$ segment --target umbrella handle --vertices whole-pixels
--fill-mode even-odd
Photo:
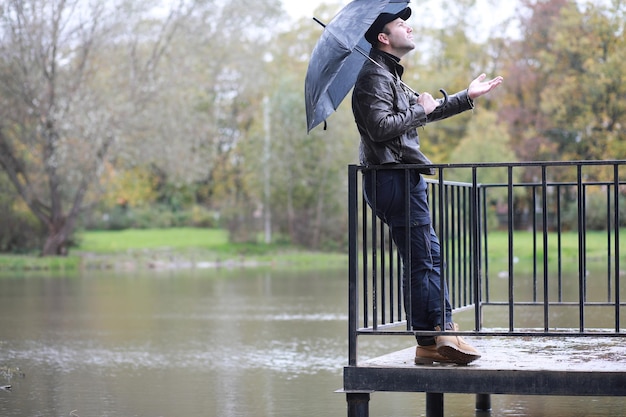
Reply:
[[[443,98],[441,99],[439,99],[439,103],[438,107],[444,107],[448,102],[448,96],[447,92],[443,89],[438,90],[443,94]]]
[[[445,106],[448,102],[449,99],[448,94],[444,89],[440,89],[439,91],[443,94],[443,98],[437,100],[439,103],[437,107],[437,108],[441,108]],[[415,92],[414,92],[417,97],[419,97],[419,93]],[[412,92],[413,90],[409,88]]]

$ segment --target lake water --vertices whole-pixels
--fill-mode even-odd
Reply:
[[[11,391],[0,390],[0,417],[298,417],[346,416],[345,396],[333,392],[342,387],[342,368],[347,360],[347,272],[343,270],[300,271],[271,269],[207,269],[203,270],[133,272],[86,272],[77,277],[16,276],[0,278],[0,386],[11,385]],[[447,394],[445,398],[446,416],[622,416],[626,407],[626,400],[621,398],[492,396],[493,411],[489,414],[474,412],[474,395]],[[370,405],[370,416],[375,417],[421,416],[425,414],[425,395],[420,393],[373,393]],[[411,338],[382,338],[362,343],[364,358],[411,346]]]

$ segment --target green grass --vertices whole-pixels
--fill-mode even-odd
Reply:
[[[533,238],[532,232],[520,231],[515,231],[513,242],[513,255],[518,258],[524,260],[532,259],[535,244],[537,248],[537,256],[543,257],[543,234],[538,234]],[[608,243],[608,237],[607,232],[597,231],[587,232],[585,239],[587,259],[601,259],[606,258]],[[509,246],[508,235],[505,231],[489,232],[489,257],[496,259],[508,258]],[[560,249],[562,259],[578,259],[579,238],[577,232],[562,232],[561,236]],[[548,233],[548,256],[549,260],[555,260],[558,253],[558,241],[556,233]],[[626,245],[626,229],[620,231],[620,246]],[[611,234],[611,245],[613,245],[615,236]]]
[[[512,251],[515,267],[518,272],[529,272],[533,269],[533,265],[543,265],[544,247],[542,234],[538,234],[533,238],[532,232],[520,231],[515,231]],[[548,265],[552,267],[556,266],[560,255],[561,265],[564,271],[575,270],[579,267],[579,238],[577,232],[562,232],[559,253],[559,244],[556,233],[548,233],[547,254]],[[504,270],[508,269],[509,251],[508,234],[503,231],[489,232],[488,250],[489,264],[493,270]],[[597,231],[589,231],[585,237],[585,255],[588,263],[606,262],[609,251],[609,245],[607,232]],[[620,247],[626,247],[626,229],[620,231]],[[614,234],[610,234],[610,255],[615,258]],[[626,251],[620,250],[622,262],[626,262]],[[533,251],[536,246],[536,255]]]
[[[117,231],[83,231],[77,235],[77,246],[71,249],[69,257],[50,257],[42,258],[35,255],[0,255],[0,272],[5,271],[58,271],[65,272],[84,269],[116,269],[121,265],[124,269],[128,266],[154,268],[172,261],[180,263],[210,262],[234,265],[248,264],[263,267],[322,268],[337,268],[347,266],[347,255],[343,253],[327,253],[307,251],[290,245],[255,243],[234,244],[229,242],[227,230],[196,228],[169,228],[167,229],[132,229]]]
[[[325,253],[302,250],[292,245],[253,243],[230,243],[228,239],[228,231],[219,229],[189,228],[169,228],[167,229],[151,229],[143,230],[131,229],[119,231],[92,231],[84,232],[80,235],[79,244],[73,251],[84,256],[97,256],[89,258],[93,264],[99,259],[115,257],[119,260],[130,260],[140,263],[145,263],[146,259],[169,259],[217,262],[248,262],[259,265],[276,265],[296,267],[335,267],[347,265],[347,253]]]
[[[132,229],[117,231],[92,231],[80,233],[79,244],[75,250],[82,252],[88,252],[100,254],[113,254],[135,250],[167,249],[172,250],[182,250],[191,248],[215,250],[223,250],[228,244],[228,234],[225,230],[197,228],[173,228],[169,229]]]
[[[74,255],[66,257],[41,257],[34,255],[3,255],[0,255],[0,271],[36,271],[59,272],[75,271],[81,266],[81,257]]]

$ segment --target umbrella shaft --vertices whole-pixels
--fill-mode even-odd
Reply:
[[[315,17],[313,17],[313,20],[317,22],[319,24],[324,28],[326,28],[326,25],[318,19]]]

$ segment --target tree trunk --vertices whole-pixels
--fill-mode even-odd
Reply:
[[[62,224],[56,224],[50,225],[48,235],[42,249],[41,256],[68,256],[69,236],[68,229],[64,223]]]
[[[287,196],[287,217],[288,233],[291,241],[295,243],[299,240],[297,240],[295,224],[295,217],[293,203],[293,193],[292,182],[290,181],[288,185]]]

